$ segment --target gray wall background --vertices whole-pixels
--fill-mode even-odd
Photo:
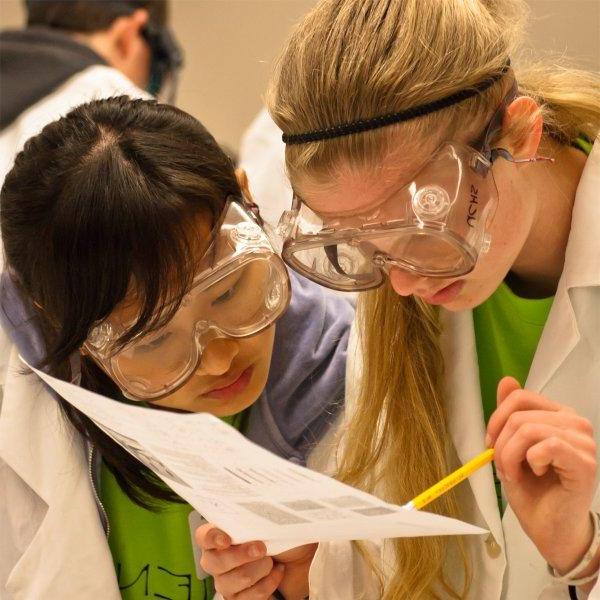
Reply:
[[[292,25],[315,4],[314,0],[171,0],[173,26],[186,52],[186,64],[181,77],[178,105],[198,118],[211,130],[218,140],[236,150],[243,131],[262,105],[262,98],[272,65]],[[534,54],[555,52],[567,54],[581,67],[600,71],[600,0],[529,0],[532,14],[528,43]],[[0,0],[0,27],[20,27],[25,20],[21,0]]]

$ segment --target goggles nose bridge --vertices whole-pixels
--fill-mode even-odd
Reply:
[[[194,327],[194,338],[198,352],[198,362],[199,362],[206,347],[210,342],[218,338],[222,338],[227,337],[220,329],[218,326],[204,319],[197,322]]]

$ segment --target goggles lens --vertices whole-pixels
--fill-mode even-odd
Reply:
[[[108,321],[95,329],[90,336],[86,347],[131,399],[154,399],[168,394],[185,383],[197,368],[204,350],[210,341],[218,337],[242,338],[256,334],[273,324],[287,308],[290,298],[290,285],[286,269],[280,258],[274,253],[266,236],[250,215],[236,203],[232,203],[210,252],[214,266],[204,271],[196,278],[195,285],[185,297],[175,315],[160,329],[137,337],[125,347],[116,351],[112,350],[114,342],[127,328],[124,324]]]
[[[394,265],[427,277],[453,277],[466,274],[473,269],[479,253],[486,250],[485,232],[493,217],[497,202],[497,193],[488,160],[474,149],[448,142],[424,165],[411,181],[390,198],[367,212],[345,216],[320,217],[297,199],[291,211],[285,216],[287,227],[283,256],[288,264],[308,277],[326,286],[341,290],[361,290],[379,286],[383,279],[382,269]]]

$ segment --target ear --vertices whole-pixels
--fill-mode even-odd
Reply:
[[[114,48],[119,54],[121,58],[126,60],[134,49],[141,35],[142,30],[148,22],[149,14],[146,9],[137,9],[130,15],[123,16],[115,19],[109,28],[108,33]]]
[[[246,173],[244,169],[238,168],[235,172],[236,177],[244,197],[251,202],[254,202],[249,186],[249,181]]]
[[[514,158],[524,159],[532,158],[537,154],[543,131],[543,118],[538,104],[531,97],[523,96],[514,100],[505,110],[503,121],[501,145],[509,151]]]

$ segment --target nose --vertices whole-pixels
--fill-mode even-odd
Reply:
[[[416,293],[423,287],[424,277],[414,274],[394,266],[389,273],[390,282],[395,292],[401,296],[409,296]]]
[[[235,339],[221,338],[217,338],[209,342],[205,348],[201,358],[198,374],[204,374],[214,376],[222,375],[230,369],[233,360],[240,350],[239,344]]]

